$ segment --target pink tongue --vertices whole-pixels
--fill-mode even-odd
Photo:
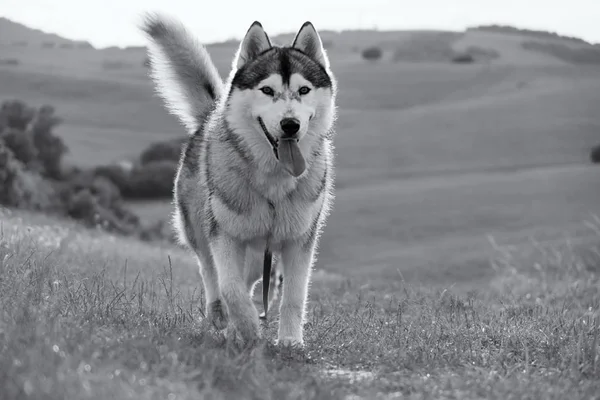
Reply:
[[[297,177],[301,175],[306,170],[306,164],[298,145],[297,140],[294,139],[290,140],[280,140],[279,142],[278,149],[279,161],[292,176]]]

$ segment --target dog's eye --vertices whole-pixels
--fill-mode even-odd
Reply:
[[[299,90],[299,94],[301,95],[305,95],[309,93],[311,90],[310,88],[306,86],[302,86]]]
[[[274,91],[271,87],[265,86],[260,89],[264,94],[270,96],[274,96]]]

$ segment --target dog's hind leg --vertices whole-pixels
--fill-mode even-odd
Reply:
[[[247,283],[244,278],[243,270],[246,256],[246,246],[227,235],[224,234],[213,239],[211,246],[214,261],[218,269],[218,278],[220,291],[227,306],[230,317],[242,339],[249,345],[260,338],[260,329],[258,319],[258,312],[252,301],[248,290]]]
[[[193,250],[197,257],[199,265],[199,270],[203,283],[206,302],[206,318],[214,327],[220,330],[224,329],[227,325],[227,310],[223,303],[218,283],[218,275],[210,249],[208,241],[200,225],[192,217],[191,208],[184,201],[178,201],[178,206],[175,213],[174,220],[175,226],[179,232],[180,240]]]
[[[204,285],[206,301],[206,312],[208,321],[218,330],[226,328],[228,321],[227,310],[222,300],[219,286],[217,270],[210,252],[208,243],[205,240],[201,239],[196,241],[194,247],[199,263],[199,269]]]

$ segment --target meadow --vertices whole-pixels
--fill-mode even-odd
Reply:
[[[591,148],[600,142],[600,67],[589,58],[590,46],[558,38],[539,38],[521,34],[472,30],[465,32],[348,32],[323,34],[340,87],[336,147],[337,182],[336,203],[322,240],[310,298],[306,352],[288,354],[267,343],[250,352],[231,347],[224,338],[201,325],[202,295],[197,268],[188,252],[166,243],[150,244],[84,229],[73,223],[31,213],[2,210],[0,237],[0,384],[6,399],[37,398],[305,398],[504,398],[600,398],[600,346],[598,342],[599,272],[600,173],[588,160]],[[154,141],[183,135],[183,129],[162,107],[146,74],[144,49],[47,48],[39,44],[48,38],[27,31],[28,47],[0,42],[1,58],[18,63],[0,63],[0,101],[17,98],[34,105],[52,104],[65,122],[56,131],[70,147],[69,162],[89,166],[131,158]],[[444,58],[449,49],[457,52],[475,46],[498,55],[475,63],[453,63]],[[171,208],[167,201],[131,202],[131,207],[146,219],[166,219]],[[228,42],[208,47],[222,75],[226,76],[236,46]],[[373,44],[384,50],[382,60],[363,60],[360,50]],[[275,318],[266,329],[267,337],[274,338]]]

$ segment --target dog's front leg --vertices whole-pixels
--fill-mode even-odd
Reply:
[[[251,344],[260,338],[260,330],[258,318],[258,312],[251,299],[242,273],[246,250],[245,246],[235,239],[225,234],[214,239],[211,244],[214,259],[218,272],[219,287],[223,298],[227,306],[230,318],[238,332],[246,344]]]
[[[278,344],[286,346],[291,345],[304,346],[303,333],[303,327],[309,282],[314,255],[314,243],[304,244],[300,242],[290,242],[283,246],[281,254],[281,258],[283,269],[283,278],[284,282],[280,308],[280,316],[278,336]]]

